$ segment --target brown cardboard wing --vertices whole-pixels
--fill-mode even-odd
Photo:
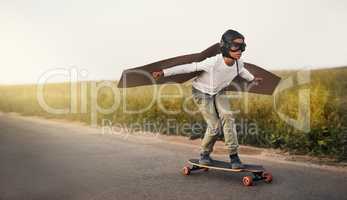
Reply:
[[[174,83],[183,83],[197,76],[203,72],[196,72],[185,74],[181,74],[167,77],[163,77],[158,80],[154,80],[150,74],[155,71],[168,68],[179,65],[186,64],[194,62],[199,62],[209,57],[215,56],[220,53],[219,43],[217,43],[199,53],[185,55],[167,59],[156,62],[139,67],[134,68],[123,71],[121,78],[118,84],[118,88],[124,88],[142,86],[155,84]],[[230,86],[225,89],[231,91],[239,91],[256,93],[261,94],[271,95],[278,84],[280,80],[280,78],[272,73],[265,70],[255,65],[249,63],[245,63],[245,68],[247,68],[254,76],[263,78],[263,83],[257,86],[251,85],[246,81],[239,76],[235,78]]]

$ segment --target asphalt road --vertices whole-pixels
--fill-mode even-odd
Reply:
[[[197,150],[182,146],[159,141],[154,138],[126,137],[118,135],[102,134],[100,129],[94,129],[74,124],[66,124],[58,122],[12,116],[0,113],[0,200],[15,199],[41,199],[48,200],[61,199],[65,200],[76,199],[86,200],[93,199],[104,200],[111,199],[214,199],[238,200],[243,199],[291,199],[322,199],[326,200],[339,199],[347,199],[347,173],[343,171],[338,171],[265,161],[254,158],[244,158],[243,160],[249,163],[263,164],[275,176],[272,185],[261,182],[252,187],[245,187],[240,183],[244,174],[215,171],[196,173],[190,176],[181,176],[181,168],[185,165],[186,159],[197,157]]]

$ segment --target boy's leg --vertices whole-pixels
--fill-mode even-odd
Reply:
[[[218,94],[216,97],[216,105],[219,116],[221,120],[221,124],[224,135],[225,143],[230,155],[233,155],[238,153],[238,147],[239,147],[236,128],[235,121],[231,108],[229,99],[223,92],[222,94]]]
[[[207,128],[201,144],[201,153],[204,154],[209,154],[213,151],[213,147],[220,133],[221,129],[220,122],[216,109],[214,99],[216,97],[206,94],[205,94],[195,89],[193,89],[193,96],[194,101],[198,107],[203,117],[207,124]]]
[[[235,122],[228,97],[224,94],[222,93],[216,96],[216,104],[217,110],[221,119],[223,132],[224,132],[225,144],[227,147],[229,151],[230,160],[231,166],[234,169],[242,168],[244,167],[238,155],[238,147],[239,147],[236,128]]]

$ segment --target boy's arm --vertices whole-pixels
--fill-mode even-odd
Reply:
[[[255,77],[243,66],[240,73],[240,76],[245,79],[249,82],[252,82],[252,84],[258,85],[264,80],[260,77]],[[244,65],[243,62],[242,64]]]
[[[239,74],[242,78],[246,79],[248,82],[252,82],[255,78],[247,69],[243,67]]]
[[[195,62],[187,64],[181,65],[166,69],[163,70],[163,74],[165,77],[174,75],[181,74],[189,73],[199,71],[207,71],[208,69],[209,68],[215,64],[216,60],[215,56],[210,58],[208,58],[200,62]]]
[[[194,62],[194,63],[185,64],[176,66],[174,67],[168,68],[163,70],[163,76],[165,77],[174,75],[179,74],[183,74],[198,71],[202,71],[198,68],[197,63]]]

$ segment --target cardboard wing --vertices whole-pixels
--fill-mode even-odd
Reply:
[[[199,53],[184,55],[171,58],[163,60],[142,66],[130,69],[123,71],[122,75],[118,84],[118,88],[124,88],[142,86],[155,84],[176,83],[183,83],[199,75],[203,72],[194,72],[192,73],[175,75],[167,77],[163,77],[158,80],[154,80],[152,77],[152,72],[162,69],[170,68],[179,65],[202,61],[207,58],[214,56],[220,53],[219,43],[216,43],[205,50]],[[236,77],[232,82],[225,90],[230,91],[238,91],[255,93],[260,94],[271,95],[280,81],[280,77],[255,65],[249,63],[245,63],[244,67],[251,73],[256,77],[260,77],[263,78],[262,84],[258,85],[251,84],[239,76]]]

